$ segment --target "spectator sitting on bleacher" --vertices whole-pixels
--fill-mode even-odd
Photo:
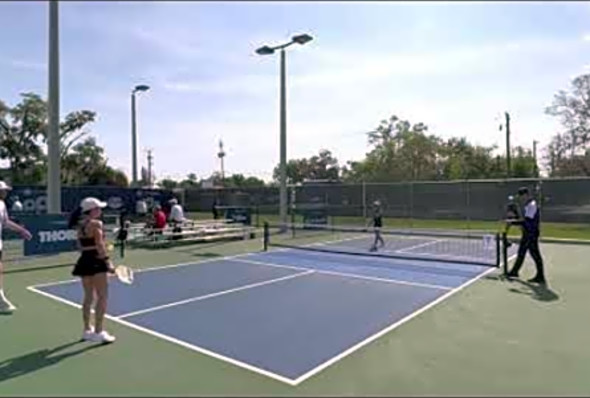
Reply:
[[[18,196],[15,196],[15,198],[11,208],[12,212],[16,212],[16,213],[24,211],[23,210],[23,205]]]
[[[154,220],[153,221],[153,227],[155,230],[154,232],[157,234],[162,234],[162,230],[166,227],[167,222],[166,220],[166,216],[162,209],[160,205],[156,205],[154,208],[153,213]]]
[[[171,208],[169,219],[172,224],[182,224],[185,220],[182,206],[178,203],[177,199],[174,198],[170,200]]]
[[[170,199],[171,209],[169,219],[171,225],[172,225],[174,234],[179,234],[176,236],[172,239],[180,239],[182,231],[181,225],[183,224],[185,220],[182,207],[178,202],[176,198]]]

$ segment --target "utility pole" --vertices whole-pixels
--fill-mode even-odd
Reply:
[[[508,112],[505,112],[506,126],[506,158],[507,174],[507,178],[511,178],[511,160],[510,139],[510,116]]]
[[[533,149],[534,167],[534,172],[535,176],[538,176],[538,172],[537,157],[537,145],[538,141],[537,140],[533,140]]]
[[[225,178],[224,161],[225,153],[223,147],[223,143],[221,139],[219,142],[219,151],[217,155],[220,160],[221,172],[221,182],[223,186]]]
[[[147,149],[147,154],[148,174],[148,180],[147,182],[149,187],[151,188],[152,186],[152,173],[153,159],[152,150],[150,149],[148,151]]]

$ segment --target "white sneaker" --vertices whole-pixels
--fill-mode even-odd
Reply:
[[[83,333],[82,340],[85,341],[92,341],[94,334],[95,336],[94,329],[92,328],[88,330],[85,330]]]
[[[17,308],[9,301],[5,298],[1,299],[0,300],[0,313],[6,314],[10,314],[14,312]]]
[[[102,332],[98,333],[92,333],[91,340],[91,341],[106,344],[114,342],[116,339],[114,336],[110,335],[107,331],[103,330]]]

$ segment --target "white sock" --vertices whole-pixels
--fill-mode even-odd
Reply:
[[[6,300],[6,298],[4,294],[4,292],[2,288],[0,288],[0,299],[2,300]]]

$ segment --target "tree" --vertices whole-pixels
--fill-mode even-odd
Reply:
[[[166,178],[161,180],[160,180],[158,184],[162,189],[170,190],[174,189],[178,187],[178,182],[172,179]]]
[[[252,176],[246,177],[242,174],[234,174],[224,180],[224,187],[243,188],[249,188],[262,187],[266,185],[263,180],[257,178]]]
[[[574,156],[579,148],[583,154],[590,144],[590,73],[576,77],[572,82],[572,86],[571,93],[561,90],[555,95],[552,105],[546,108],[546,113],[553,116],[559,117],[564,128],[562,135],[563,144],[570,150],[570,155]]]
[[[548,146],[547,155],[544,160],[549,172],[549,177],[586,176],[590,176],[590,150],[586,150],[585,154],[570,155],[570,152],[567,137],[564,137],[564,134],[556,134],[553,138]]]
[[[180,182],[179,186],[182,188],[195,188],[199,187],[199,184],[198,179],[195,173],[189,173],[186,179]]]
[[[89,175],[86,181],[86,185],[98,185],[107,186],[128,187],[129,183],[128,179],[124,172],[120,170],[116,170],[109,166],[105,164],[96,168],[91,175]]]
[[[364,160],[359,162],[350,162],[344,173],[347,179],[356,180],[362,180],[375,182],[380,181],[386,182],[391,181],[435,179],[440,175],[440,155],[441,139],[433,135],[426,135],[427,127],[423,122],[412,125],[409,121],[401,120],[395,115],[387,120],[383,120],[376,129],[367,133],[369,144],[374,147],[366,156]]]
[[[47,142],[48,126],[47,103],[39,95],[32,93],[23,93],[21,102],[11,108],[0,100],[0,159],[8,160],[10,167],[10,177],[13,184],[26,183],[39,183],[46,180],[47,158],[44,146]],[[84,128],[95,119],[96,113],[86,110],[70,112],[60,124],[60,134],[61,156],[62,163],[68,163],[66,158],[75,144],[89,132]]]
[[[349,162],[342,170],[342,179],[349,182],[383,182],[406,181],[502,178],[505,174],[505,164],[500,156],[494,156],[495,146],[488,147],[473,145],[464,138],[452,138],[445,140],[435,135],[427,134],[428,128],[424,123],[413,124],[394,115],[388,119],[381,121],[377,128],[367,133],[368,141],[372,148],[362,161]],[[532,177],[536,175],[535,163],[531,153],[521,148],[516,148],[513,164],[515,177]]]
[[[572,82],[571,92],[561,90],[555,95],[552,105],[546,108],[546,113],[560,118],[563,130],[554,136],[548,147],[548,162],[550,176],[590,176],[590,156],[589,152],[590,146],[590,73],[576,77]]]
[[[492,154],[496,147],[494,146],[489,147],[475,146],[471,144],[464,138],[451,138],[442,146],[441,151],[443,157],[442,172],[445,180],[498,178],[503,176],[503,167],[499,157],[494,158]]]
[[[67,185],[104,185],[126,187],[128,186],[128,180],[126,176],[122,171],[116,170],[107,165],[107,160],[104,155],[104,149],[96,144],[96,139],[89,136],[86,140],[73,146],[70,153],[66,154],[62,163],[62,182]]]
[[[331,151],[322,148],[318,154],[308,158],[296,159],[292,159],[288,161],[286,166],[287,182],[289,184],[301,183],[305,180],[338,180],[340,176],[340,168],[338,164],[338,160],[332,155]],[[280,178],[280,165],[277,165],[273,172],[273,178],[278,182]]]
[[[43,177],[43,165],[45,161],[45,156],[39,143],[40,138],[45,134],[47,114],[46,104],[36,94],[22,94],[23,100],[13,108],[8,107],[5,103],[0,101],[0,158],[10,161],[10,178],[13,184],[26,183],[36,183],[41,181]]]

